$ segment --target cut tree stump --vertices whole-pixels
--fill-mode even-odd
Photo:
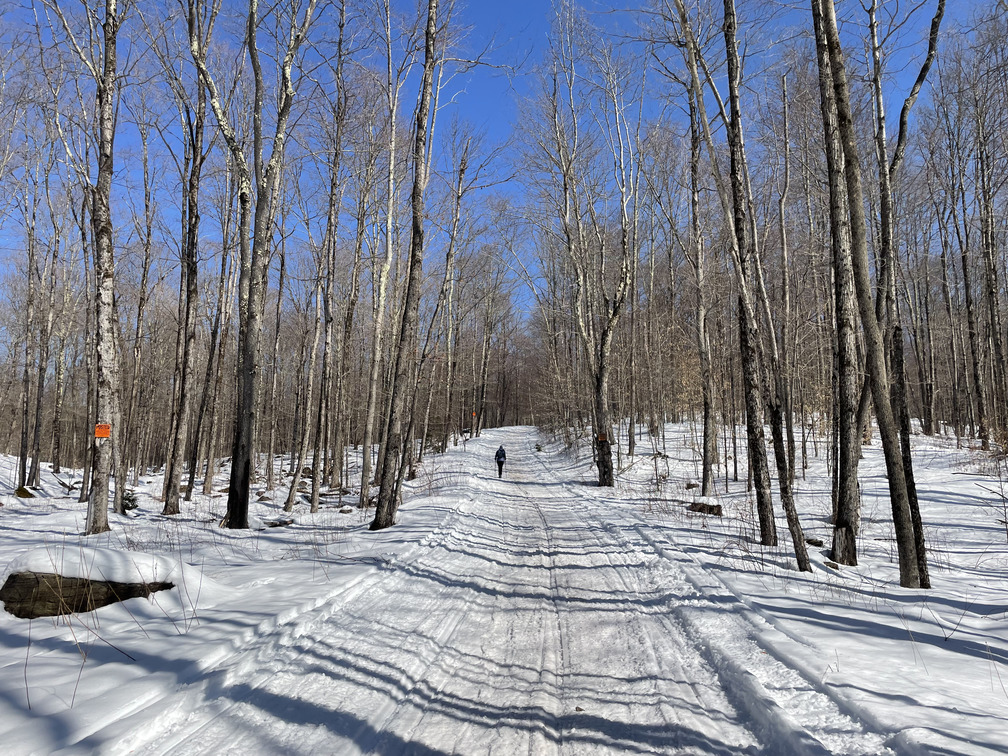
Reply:
[[[17,617],[29,619],[92,611],[103,606],[137,597],[149,597],[152,593],[173,588],[175,584],[168,582],[136,583],[126,583],[67,577],[52,573],[19,572],[11,574],[0,590],[0,598],[7,612]]]

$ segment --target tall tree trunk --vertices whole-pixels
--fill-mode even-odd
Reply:
[[[847,75],[837,27],[833,0],[812,0],[813,6],[821,8],[822,30],[829,56],[838,118],[838,130],[843,147],[852,243],[852,256],[855,284],[865,339],[866,357],[872,392],[886,463],[899,561],[901,586],[919,588],[920,578],[905,476],[896,423],[890,397],[890,384],[885,355],[885,343],[873,302],[868,259],[867,226],[864,207],[864,194],[858,148],[852,113]]]
[[[114,171],[114,140],[116,128],[117,72],[117,37],[120,20],[117,14],[117,0],[104,0],[102,72],[96,74],[98,134],[97,176],[92,196],[92,218],[96,291],[95,316],[95,333],[97,400],[96,411],[97,425],[110,425],[109,438],[97,438],[94,469],[85,529],[87,535],[108,531],[109,482],[113,471],[113,453],[121,435],[118,386],[119,380],[118,352],[115,341],[113,234],[110,204],[112,179]]]
[[[791,394],[792,381],[791,366],[791,352],[793,325],[790,278],[791,274],[785,211],[790,182],[790,139],[789,132],[787,76],[782,75],[783,134],[783,176],[778,205],[779,228],[781,248],[781,319],[779,397],[781,401],[787,439],[787,465],[789,482],[793,482],[795,467],[795,443],[793,423],[793,406]]]
[[[286,273],[286,233],[281,229],[278,286],[275,313],[271,364],[272,368],[268,400],[269,424],[267,443],[266,486],[267,490],[273,490],[275,486],[274,478],[275,470],[274,458],[275,454],[275,442],[278,419],[278,414],[276,406],[276,393],[280,369],[279,362],[279,348],[284,288]]]
[[[715,421],[713,373],[707,324],[706,251],[700,223],[700,176],[701,138],[696,99],[697,93],[691,85],[689,89],[690,121],[690,212],[691,224],[690,247],[693,251],[692,262],[696,287],[696,335],[700,366],[700,375],[703,406],[703,422],[701,492],[702,496],[712,496],[714,487],[714,465],[717,459],[717,441]]]
[[[386,90],[388,125],[388,167],[386,179],[385,253],[377,272],[377,281],[372,277],[374,331],[372,341],[372,349],[366,415],[363,428],[362,469],[360,498],[360,506],[364,508],[369,505],[375,425],[378,406],[385,333],[386,304],[388,280],[395,252],[393,235],[396,193],[395,173],[396,169],[397,131],[397,117],[400,87],[393,77],[393,44],[391,32],[391,8],[386,4],[385,21],[386,62],[387,66]],[[379,439],[384,438],[384,433],[378,433]]]
[[[984,281],[983,298],[986,303],[989,339],[991,343],[993,380],[991,388],[995,428],[1003,434],[1008,427],[1008,390],[1006,386],[1006,364],[999,294],[1001,290],[996,260],[996,241],[994,195],[990,148],[990,137],[986,120],[985,105],[976,102],[976,130],[977,148],[976,166],[977,180],[977,196],[984,267]],[[982,94],[975,92],[973,97],[982,98]]]
[[[94,347],[95,329],[95,302],[92,269],[89,252],[93,255],[93,243],[89,237],[87,220],[91,211],[92,201],[92,187],[88,184],[83,184],[81,208],[77,218],[83,256],[84,272],[84,279],[87,283],[86,308],[85,320],[88,326],[85,336],[84,357],[87,379],[86,393],[87,397],[85,416],[83,466],[81,488],[78,501],[82,503],[90,501],[90,493],[93,476],[94,456],[96,442],[93,431],[96,423],[97,399],[95,368],[96,355]]]
[[[346,1],[339,5],[339,35],[337,45],[335,130],[329,167],[330,181],[326,229],[323,245],[326,254],[325,265],[325,279],[323,291],[324,337],[318,407],[316,416],[312,474],[310,508],[313,513],[319,510],[320,488],[325,472],[323,468],[326,454],[325,438],[331,425],[327,420],[328,411],[332,405],[330,397],[333,389],[334,357],[334,314],[336,294],[336,256],[339,221],[339,211],[342,206],[344,186],[341,181],[342,145],[346,116],[347,96],[343,73],[343,51],[346,16]],[[356,291],[356,269],[351,275],[353,287]],[[348,298],[356,297],[355,290]]]
[[[741,69],[736,40],[736,20],[733,0],[724,0],[724,37],[728,54],[729,106],[728,137],[730,152],[730,175],[735,241],[739,264],[739,300],[740,338],[743,384],[747,415],[747,433],[749,458],[752,469],[760,524],[761,544],[769,546],[776,545],[777,539],[770,489],[769,468],[766,451],[763,410],[759,327],[751,291],[756,278],[756,264],[748,208],[745,179],[746,163],[742,131],[739,88],[741,79]]]
[[[309,0],[299,13],[296,7],[286,17],[291,25],[279,37],[286,37],[286,46],[278,66],[274,126],[269,159],[264,161],[264,122],[266,89],[256,40],[260,23],[258,0],[249,0],[245,39],[253,79],[252,128],[252,168],[248,162],[245,147],[233,127],[224,101],[206,63],[206,41],[200,38],[197,26],[189,24],[190,52],[208,96],[221,135],[229,151],[232,166],[237,175],[240,245],[239,270],[239,320],[236,404],[227,512],[221,523],[224,528],[247,529],[261,350],[261,341],[271,242],[291,111],[296,92],[292,75],[296,59],[313,21],[316,0]]]
[[[703,97],[697,96],[697,110],[728,232],[729,252],[732,259],[737,284],[743,395],[746,409],[747,443],[751,479],[755,492],[761,544],[774,547],[777,543],[764,429],[760,350],[761,342],[752,285],[756,280],[745,178],[745,157],[739,106],[739,89],[741,70],[736,41],[734,4],[729,0],[724,1],[724,36],[728,51],[729,114],[722,112],[728,127],[728,140],[730,151],[730,179],[727,184],[722,177]],[[680,24],[686,38],[684,56],[695,92],[703,92],[698,69],[699,51],[683,1],[675,0]]]
[[[305,409],[302,413],[304,419],[301,424],[302,428],[299,440],[296,447],[297,451],[296,463],[292,467],[292,474],[291,483],[283,510],[289,512],[293,510],[307,452],[312,429],[309,410],[313,405],[314,380],[316,373],[316,357],[322,330],[322,313],[323,309],[322,300],[322,290],[323,278],[319,276],[315,284],[314,294],[315,302],[315,312],[312,341],[310,348],[304,356],[307,361],[307,374],[302,405]]]
[[[949,260],[951,244],[948,223],[949,212],[939,209],[935,202],[936,212],[939,223],[940,247],[941,247],[940,260],[942,275],[942,296],[950,333],[949,346],[949,361],[951,365],[951,382],[952,414],[957,440],[962,436],[962,404],[964,392],[961,385],[958,331],[953,307],[949,277],[950,264]]]
[[[40,486],[42,412],[45,383],[49,363],[54,326],[56,298],[57,278],[59,263],[59,248],[63,236],[62,227],[57,218],[49,188],[48,174],[45,181],[47,202],[49,210],[50,220],[54,233],[52,244],[52,251],[48,264],[49,278],[45,324],[41,331],[39,349],[39,361],[36,380],[36,399],[33,428],[32,455],[32,465],[29,477],[29,485]]]
[[[857,474],[860,457],[860,429],[858,414],[861,387],[859,378],[860,366],[857,350],[856,329],[857,308],[852,258],[847,188],[844,182],[844,153],[838,130],[832,68],[825,40],[820,8],[813,2],[813,21],[815,25],[821,108],[824,129],[830,201],[830,231],[832,251],[833,293],[836,340],[835,344],[837,384],[835,402],[836,453],[835,466],[836,488],[834,505],[832,557],[838,564],[857,565],[857,537],[860,525],[860,501]]]
[[[918,587],[930,588],[923,534],[920,530],[920,519],[910,451],[910,425],[905,386],[902,333],[895,308],[896,251],[895,246],[896,204],[894,200],[894,185],[897,181],[906,147],[908,117],[937,52],[938,34],[945,7],[945,0],[938,0],[936,12],[931,24],[928,53],[912,88],[903,105],[898,136],[891,162],[889,161],[885,114],[882,92],[882,53],[878,40],[875,1],[869,8],[873,70],[872,83],[874,94],[876,125],[876,150],[879,172],[880,220],[880,242],[883,274],[880,283],[884,287],[887,307],[879,319],[880,327],[893,330],[889,340],[893,355],[893,372],[891,398],[899,430],[903,474],[910,517],[914,532],[899,534],[903,524],[897,524],[897,537],[913,538],[918,571]],[[902,548],[910,555],[909,545]]]
[[[425,39],[424,66],[416,115],[413,156],[414,181],[411,201],[412,211],[412,228],[407,279],[398,347],[394,356],[394,375],[391,390],[390,408],[378,500],[375,517],[370,526],[372,530],[387,528],[394,524],[398,506],[399,492],[404,471],[404,448],[412,418],[406,416],[416,356],[420,290],[424,249],[424,198],[427,182],[427,143],[429,112],[433,88],[433,73],[437,61],[435,52],[438,0],[428,0]]]
[[[902,328],[898,324],[894,330],[893,353],[893,382],[894,406],[899,408],[901,451],[906,472],[910,515],[913,527],[913,534],[918,560],[920,588],[928,589],[931,587],[926,552],[926,546],[922,521],[913,474],[910,439],[910,419],[905,394],[905,380],[904,349]]]
[[[185,284],[185,300],[182,323],[182,358],[180,368],[178,399],[173,426],[172,453],[167,472],[168,483],[162,515],[172,515],[180,513],[179,498],[183,459],[188,433],[196,333],[197,310],[199,295],[198,283],[201,173],[205,157],[203,150],[204,128],[206,113],[206,94],[204,88],[198,87],[196,107],[188,133],[190,160],[186,187],[183,240],[183,273]]]
[[[32,206],[24,208],[26,231],[27,265],[27,281],[25,306],[24,310],[25,316],[23,360],[20,399],[20,439],[18,463],[18,488],[28,485],[28,469],[30,426],[30,409],[32,388],[31,381],[31,368],[34,362],[33,346],[35,342],[35,308],[36,300],[35,288],[37,248],[35,226],[35,198],[24,198]]]
[[[186,285],[186,269],[183,263],[179,280],[178,293],[176,309],[177,319],[177,328],[175,334],[175,352],[171,361],[173,371],[168,418],[169,430],[167,436],[167,446],[164,461],[164,475],[162,479],[162,490],[161,497],[162,501],[166,501],[168,496],[168,488],[172,476],[170,468],[175,456],[175,430],[177,426],[179,399],[181,387],[182,370],[185,340],[185,333],[186,305],[185,301]],[[183,206],[182,215],[182,224],[183,228],[188,224],[185,218],[187,210]],[[185,253],[183,249],[182,255],[183,259]]]
[[[142,237],[143,256],[133,337],[132,362],[131,377],[126,409],[126,423],[125,436],[128,448],[133,452],[134,480],[139,479],[141,463],[140,423],[138,421],[138,404],[140,395],[141,361],[146,309],[149,297],[149,277],[152,258],[154,223],[154,205],[152,199],[152,180],[149,157],[149,125],[144,118],[137,118],[141,138],[144,196],[144,214],[142,226],[137,220],[137,231]]]

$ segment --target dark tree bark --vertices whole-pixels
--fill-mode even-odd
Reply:
[[[860,362],[857,352],[856,328],[857,308],[854,281],[846,184],[844,180],[844,154],[837,127],[837,116],[831,65],[825,41],[820,6],[813,2],[813,22],[815,26],[820,92],[820,102],[824,128],[830,201],[830,223],[833,272],[837,381],[835,403],[836,445],[835,450],[836,499],[834,503],[834,530],[831,556],[838,564],[857,565],[857,537],[860,524],[860,501],[857,474],[860,457],[860,427],[858,421],[858,406],[860,398]]]
[[[907,407],[905,381],[904,348],[902,328],[898,325],[894,329],[893,339],[893,384],[894,406],[899,407],[899,416],[901,448],[907,482],[910,515],[913,526],[913,534],[918,560],[920,587],[926,589],[931,588],[923,526],[913,473],[910,439],[911,432],[910,417]]]
[[[238,335],[236,405],[227,511],[221,523],[224,528],[247,529],[257,399],[260,376],[261,341],[272,235],[291,112],[296,91],[292,73],[295,60],[312,24],[317,1],[310,0],[299,14],[295,7],[290,14],[281,14],[291,25],[279,36],[286,39],[277,68],[278,80],[270,159],[264,159],[264,120],[267,114],[265,103],[267,91],[262,72],[257,40],[260,19],[258,0],[250,0],[246,20],[245,42],[253,79],[252,128],[252,164],[250,168],[243,142],[239,139],[220,91],[207,66],[205,42],[198,28],[190,23],[189,32],[190,51],[230,157],[237,183],[240,252],[239,261],[239,331]]]
[[[838,120],[838,129],[844,153],[849,215],[851,226],[852,254],[855,284],[864,335],[868,372],[886,463],[899,561],[901,586],[915,588],[920,586],[918,562],[910,513],[906,480],[900,447],[898,429],[890,397],[890,381],[885,358],[885,343],[873,300],[868,259],[867,228],[861,167],[845,64],[832,0],[812,0],[813,8],[818,2],[821,9],[822,30],[829,56]]]
[[[879,43],[874,1],[869,10],[873,70],[872,83],[874,94],[876,125],[876,150],[879,176],[881,261],[880,302],[875,306],[880,327],[891,331],[888,341],[892,350],[892,407],[898,423],[904,482],[911,520],[914,524],[912,534],[900,533],[905,524],[896,524],[897,537],[913,538],[919,575],[919,587],[930,587],[910,450],[910,425],[905,386],[902,332],[895,307],[895,282],[897,265],[895,243],[896,205],[894,198],[894,185],[898,179],[906,149],[909,114],[916,100],[937,52],[938,35],[945,8],[945,0],[938,0],[930,31],[928,51],[917,77],[902,107],[898,135],[891,163],[888,158],[885,113],[882,92],[882,51]],[[909,558],[910,548],[903,546]],[[887,339],[884,331],[883,342]]]
[[[411,418],[406,417],[416,355],[419,318],[419,304],[424,248],[424,197],[427,184],[427,144],[428,124],[433,87],[433,75],[436,62],[435,43],[436,39],[438,0],[428,0],[425,39],[424,65],[415,123],[413,157],[414,183],[411,197],[412,217],[412,228],[406,286],[398,346],[394,358],[394,369],[387,429],[378,500],[374,519],[370,525],[371,530],[384,529],[394,524],[399,502],[399,494],[405,468],[406,441]]]
[[[749,457],[753,473],[762,544],[770,546],[778,543],[774,520],[764,428],[759,326],[751,291],[757,275],[754,242],[751,232],[748,197],[746,191],[746,162],[742,129],[739,88],[741,79],[741,69],[736,40],[736,18],[733,0],[724,0],[724,35],[727,52],[729,95],[728,141],[730,152],[730,181],[736,250],[738,255],[740,292],[739,301],[740,337],[743,384],[747,414],[747,433]]]
[[[186,132],[189,174],[187,180],[183,211],[183,228],[182,241],[185,294],[181,326],[182,350],[176,411],[172,424],[171,454],[166,471],[167,487],[162,515],[180,514],[179,499],[183,460],[189,424],[199,291],[198,286],[200,207],[200,191],[203,165],[207,156],[203,148],[206,114],[206,91],[200,85],[197,90],[195,109],[190,109],[186,103],[180,103],[180,108],[185,115],[188,128]]]

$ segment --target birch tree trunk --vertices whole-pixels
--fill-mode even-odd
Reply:
[[[97,423],[111,425],[111,437],[98,440],[89,508],[85,533],[93,534],[109,530],[107,515],[110,479],[112,474],[113,452],[121,435],[118,386],[119,380],[118,353],[115,340],[113,233],[110,203],[114,161],[113,147],[116,127],[117,71],[117,37],[120,20],[117,14],[117,0],[105,0],[105,12],[103,22],[103,66],[97,89],[99,138],[98,147],[98,171],[93,196],[92,220],[94,240],[96,288]]]
[[[781,249],[781,301],[780,370],[778,374],[778,393],[782,406],[787,438],[787,463],[789,484],[793,483],[795,468],[795,443],[793,426],[792,395],[791,351],[793,324],[790,278],[791,272],[785,211],[790,182],[790,149],[787,75],[781,77],[782,91],[783,129],[783,178],[778,204],[779,229]]]
[[[698,94],[690,86],[690,109],[691,113],[690,134],[690,209],[691,227],[690,246],[694,251],[692,262],[697,291],[696,312],[696,331],[697,345],[700,362],[701,386],[703,406],[703,441],[701,487],[701,496],[711,496],[714,492],[714,465],[717,460],[717,434],[715,419],[713,372],[707,322],[707,293],[706,250],[703,238],[700,217],[700,159],[701,139],[696,100]]]
[[[366,416],[363,429],[361,489],[359,507],[364,508],[369,505],[375,425],[377,414],[385,333],[386,301],[388,293],[388,280],[395,252],[393,233],[396,195],[396,184],[397,116],[400,90],[403,82],[401,68],[394,77],[393,60],[393,43],[389,0],[384,0],[384,9],[386,56],[386,93],[388,125],[387,139],[388,165],[386,180],[385,253],[375,277],[372,281],[374,323]],[[384,433],[379,433],[379,439],[384,437]]]
[[[97,171],[94,185],[86,189],[90,205],[95,281],[95,318],[94,322],[96,414],[94,460],[85,527],[85,536],[108,531],[109,482],[113,472],[113,458],[119,456],[118,444],[122,433],[118,390],[119,370],[115,328],[115,296],[113,230],[111,216],[111,187],[114,170],[114,144],[119,87],[117,64],[117,39],[121,21],[116,0],[104,0],[100,23],[97,11],[87,10],[91,30],[101,25],[101,35],[87,41],[97,43],[98,49],[82,48],[59,5],[52,6],[68,42],[94,82],[96,99],[95,118],[97,149]],[[122,501],[121,484],[116,493],[117,503]]]

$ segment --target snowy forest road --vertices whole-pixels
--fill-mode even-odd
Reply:
[[[173,695],[134,715],[145,735],[121,742],[124,751],[180,754],[205,753],[473,754],[828,753],[817,738],[792,723],[768,722],[776,710],[772,702],[750,701],[764,716],[737,708],[750,691],[723,688],[750,672],[721,672],[695,633],[732,631],[730,613],[713,627],[682,619],[702,600],[686,578],[668,567],[668,559],[634,528],[607,524],[596,494],[568,472],[561,456],[535,452],[533,432],[515,428],[472,443],[474,464],[464,472],[451,513],[421,546],[369,573],[337,599],[300,614],[264,634]],[[492,445],[502,441],[508,448],[505,478],[497,480]],[[834,729],[841,715],[819,712],[814,719]],[[790,698],[800,697],[801,681],[781,680]],[[759,664],[783,666],[764,655]],[[828,705],[825,695],[806,694]]]

